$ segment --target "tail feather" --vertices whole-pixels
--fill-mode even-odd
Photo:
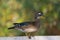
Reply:
[[[9,27],[11,28],[7,28],[10,29],[14,29],[16,27]]]
[[[20,23],[18,23],[13,23],[13,25],[16,25]]]

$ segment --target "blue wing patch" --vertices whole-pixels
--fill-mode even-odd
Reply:
[[[14,23],[15,26],[13,27],[21,27],[29,25],[31,22],[24,22],[22,23]]]

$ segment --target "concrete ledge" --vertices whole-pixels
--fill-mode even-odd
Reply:
[[[22,36],[18,37],[0,37],[0,40],[60,40],[60,36],[35,36],[31,38],[33,39],[30,39],[26,36]]]

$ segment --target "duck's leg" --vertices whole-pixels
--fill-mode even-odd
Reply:
[[[30,40],[31,38],[31,33],[28,33],[28,36]]]
[[[35,36],[36,32],[33,32],[31,34],[33,38]]]
[[[27,33],[26,31],[25,35],[28,36],[29,39],[31,39],[31,35],[30,34],[32,33]]]
[[[28,33],[26,31],[25,35],[28,36]]]

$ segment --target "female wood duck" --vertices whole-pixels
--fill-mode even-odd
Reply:
[[[35,15],[34,19],[35,17],[35,21],[24,22],[20,23],[12,23],[15,25],[12,27],[7,29],[16,29],[26,33],[30,33],[35,32],[39,29],[37,28],[40,28],[40,16],[44,15],[43,14],[42,12],[36,12]],[[29,36],[28,34],[29,38],[31,38],[30,34]]]

